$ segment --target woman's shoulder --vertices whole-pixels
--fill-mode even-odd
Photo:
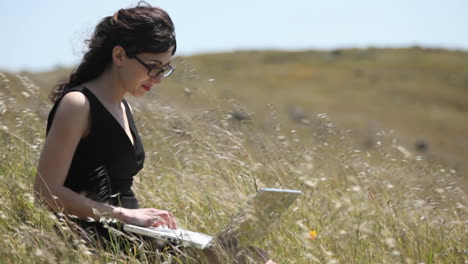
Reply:
[[[90,103],[88,98],[82,91],[78,90],[71,90],[62,96],[56,103],[49,116],[49,121],[56,120],[61,123],[67,123],[67,124],[75,122],[79,120],[84,120],[88,119],[90,111]]]
[[[61,131],[69,135],[71,130],[77,133],[81,136],[86,134],[88,130],[88,126],[90,113],[90,104],[88,99],[82,92],[78,91],[70,91],[65,94],[57,103],[56,107],[52,110],[49,116],[47,127],[47,134],[51,129],[57,131]]]
[[[87,112],[90,108],[90,104],[89,100],[86,95],[82,92],[77,90],[78,91],[71,91],[65,94],[60,101],[59,106],[57,110],[59,112],[75,112],[79,114],[80,113],[82,114]]]

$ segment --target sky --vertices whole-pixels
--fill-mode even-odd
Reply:
[[[161,7],[169,13],[175,23],[179,56],[188,56],[193,54],[268,49],[291,50],[351,48],[382,47],[404,47],[418,45],[424,47],[435,47],[468,50],[468,0],[291,0],[287,1],[265,0],[196,0],[147,0],[150,4]],[[78,64],[85,50],[84,40],[90,36],[95,26],[103,17],[111,15],[119,9],[136,5],[137,1],[125,0],[78,0],[74,1],[56,0],[0,0],[0,9],[3,13],[0,17],[0,70],[15,71],[25,70],[32,71],[42,71],[51,70],[58,66],[70,66]]]

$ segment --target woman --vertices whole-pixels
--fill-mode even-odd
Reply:
[[[46,140],[39,161],[34,187],[37,196],[44,201],[55,212],[62,211],[67,215],[77,216],[79,225],[86,228],[90,227],[99,240],[109,238],[108,231],[98,220],[105,215],[123,222],[141,226],[166,226],[173,229],[177,228],[174,218],[169,211],[153,208],[140,208],[131,188],[133,176],[142,169],[145,156],[141,140],[134,122],[131,109],[124,97],[128,94],[137,97],[142,97],[151,90],[152,86],[160,83],[163,77],[169,76],[175,70],[171,65],[171,59],[176,51],[176,42],[173,22],[167,13],[161,9],[140,1],[137,7],[119,10],[112,16],[106,17],[97,25],[89,43],[89,47],[77,69],[71,74],[68,82],[62,84],[50,94],[54,104],[48,119]],[[90,222],[86,219],[97,220]]]
[[[127,93],[140,98],[149,92],[152,86],[160,83],[162,78],[170,75],[173,70],[170,64],[171,58],[177,49],[173,23],[167,13],[161,9],[140,4],[134,8],[119,10],[115,15],[104,18],[97,26],[92,37],[89,41],[89,49],[77,69],[71,75],[68,83],[61,84],[50,96],[55,104],[49,115],[47,129],[47,137],[40,157],[34,189],[55,210],[62,210],[81,219],[91,218],[97,220],[104,215],[116,218],[126,223],[144,226],[166,225],[173,229],[177,227],[170,212],[153,208],[140,209],[131,189],[133,176],[143,168],[144,152],[128,103],[123,99]]]

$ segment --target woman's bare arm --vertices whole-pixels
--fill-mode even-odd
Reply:
[[[85,220],[88,216],[95,219],[100,217],[91,209],[93,208],[102,213],[112,214],[113,207],[102,203],[99,203],[80,195],[64,186],[64,183],[76,148],[81,138],[86,134],[89,129],[90,114],[90,106],[88,101],[82,93],[78,92],[69,92],[61,101],[55,114],[54,119],[40,156],[34,187],[35,192],[54,210],[63,210],[68,214],[74,215]]]

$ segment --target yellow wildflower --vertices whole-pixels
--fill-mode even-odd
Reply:
[[[314,241],[315,240],[317,239],[317,232],[316,230],[313,230],[309,231],[309,238]]]

